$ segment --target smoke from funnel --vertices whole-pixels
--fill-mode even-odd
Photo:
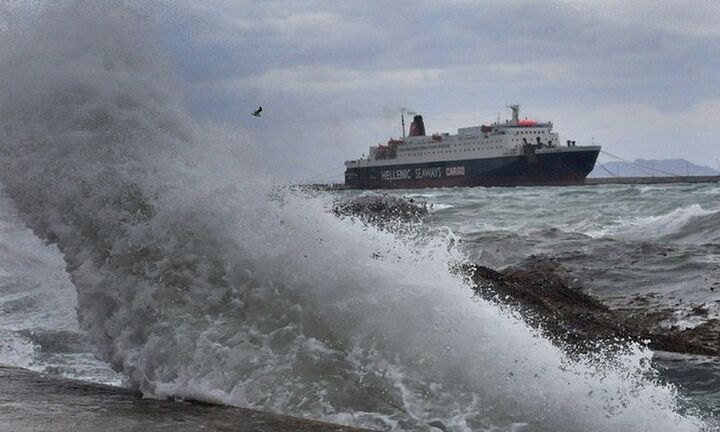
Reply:
[[[402,107],[400,107],[401,114],[405,114],[414,116],[418,114],[417,113],[405,107],[400,106]]]
[[[389,119],[393,119],[397,118],[398,112],[403,115],[415,116],[417,113],[404,106],[394,105],[385,105],[382,109],[382,114],[384,118]]]

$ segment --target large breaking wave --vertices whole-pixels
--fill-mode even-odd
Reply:
[[[463,258],[447,248],[450,233],[423,245],[409,246],[389,234],[333,217],[321,199],[275,194],[257,168],[255,152],[245,139],[226,129],[198,124],[185,111],[183,101],[143,14],[128,4],[103,5],[81,2],[59,2],[40,11],[5,11],[13,17],[0,35],[0,129],[1,179],[28,224],[41,237],[60,246],[78,293],[78,318],[96,347],[96,354],[127,375],[132,385],[153,396],[172,395],[268,409],[351,424],[399,429],[603,431],[634,430],[701,430],[701,420],[678,413],[676,389],[657,382],[646,350],[636,347],[610,361],[572,360],[513,315],[473,298],[465,280],[449,272],[449,265]]]

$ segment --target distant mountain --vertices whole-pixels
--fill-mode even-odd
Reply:
[[[719,175],[718,171],[707,166],[697,165],[683,159],[673,159],[653,160],[637,159],[631,163],[629,162],[616,162],[596,163],[595,167],[588,177],[605,177],[618,176],[622,177],[681,176],[696,176]]]

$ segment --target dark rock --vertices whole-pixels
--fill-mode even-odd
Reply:
[[[427,203],[423,201],[417,201],[413,199],[408,199],[389,194],[373,194],[368,193],[349,198],[337,200],[333,205],[332,212],[339,217],[356,217],[366,223],[372,224],[381,228],[385,228],[394,223],[420,222],[424,216],[428,214]]]
[[[617,346],[619,341],[647,341],[651,348],[664,351],[715,356],[720,355],[720,321],[710,320],[693,328],[681,330],[664,328],[662,323],[672,316],[672,310],[651,311],[642,305],[647,302],[647,297],[638,297],[631,309],[611,309],[599,300],[568,284],[568,275],[555,260],[539,257],[531,257],[523,266],[509,268],[499,271],[473,264],[465,266],[464,270],[471,276],[476,293],[483,298],[515,308],[531,326],[536,327],[552,340],[572,352],[584,352],[598,346]],[[705,309],[696,307],[694,311],[699,316]]]

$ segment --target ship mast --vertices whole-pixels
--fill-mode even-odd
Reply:
[[[514,105],[510,105],[510,107],[512,111],[512,120],[515,124],[516,123],[519,121],[519,113],[520,105],[518,104],[512,104]]]

